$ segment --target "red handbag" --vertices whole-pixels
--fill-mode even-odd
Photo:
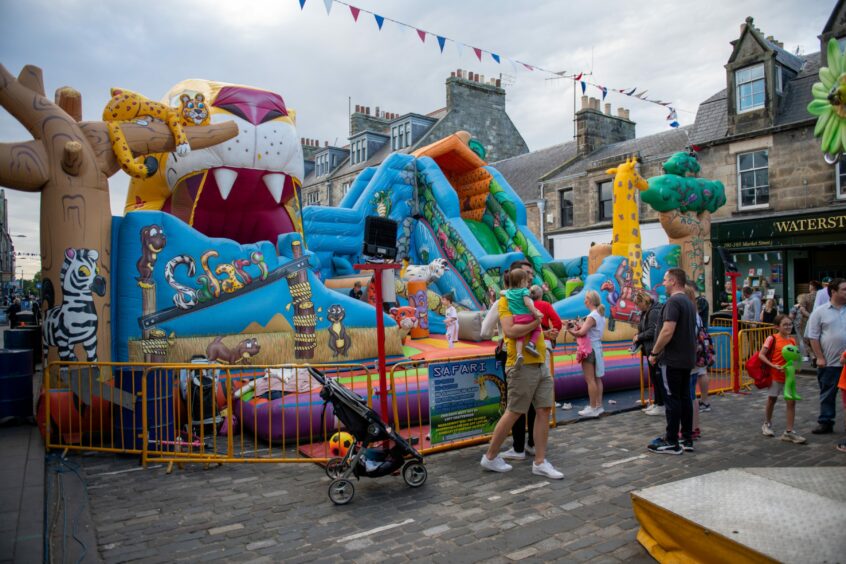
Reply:
[[[768,388],[772,383],[772,377],[770,371],[770,366],[764,363],[760,357],[760,351],[756,351],[745,363],[746,372],[752,379],[756,387],[760,389]],[[773,337],[768,337],[764,344],[770,352],[774,341]]]

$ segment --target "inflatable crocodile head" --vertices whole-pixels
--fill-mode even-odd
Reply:
[[[194,150],[184,157],[171,153],[155,155],[159,162],[158,172],[148,179],[132,179],[124,212],[139,210],[161,210],[175,215],[205,235],[232,239],[242,244],[265,240],[275,243],[279,234],[303,231],[298,193],[304,169],[302,149],[295,128],[295,113],[287,107],[279,94],[257,88],[195,79],[180,82],[168,92],[162,102],[173,107],[179,106],[181,96],[202,94],[207,102],[212,124],[233,121],[238,125],[238,136],[208,149]]]

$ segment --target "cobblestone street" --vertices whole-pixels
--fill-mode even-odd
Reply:
[[[136,459],[99,455],[70,458],[83,466],[100,557],[108,563],[140,559],[146,562],[223,560],[291,562],[351,560],[363,562],[419,560],[441,562],[506,561],[652,561],[635,539],[638,526],[632,513],[629,491],[731,467],[842,466],[846,477],[846,457],[833,448],[843,434],[843,414],[839,414],[835,435],[811,435],[817,413],[815,377],[801,376],[800,391],[806,399],[797,408],[797,430],[808,438],[807,445],[794,445],[760,435],[764,392],[712,397],[713,412],[702,414],[703,439],[696,443],[696,452],[677,457],[648,454],[644,445],[662,431],[663,419],[634,411],[552,429],[550,460],[566,474],[561,482],[531,475],[531,461],[515,462],[513,472],[498,475],[480,470],[481,446],[427,457],[429,480],[421,489],[409,489],[399,476],[357,482],[355,498],[348,506],[334,506],[327,497],[329,480],[318,465],[231,465],[204,470],[200,464],[166,474],[163,465],[140,469]],[[780,433],[784,423],[784,404],[778,403],[773,427]]]

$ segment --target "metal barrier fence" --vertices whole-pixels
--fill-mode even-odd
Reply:
[[[739,335],[740,383],[740,388],[750,388],[754,383],[746,371],[745,366],[747,360],[756,352],[760,351],[766,339],[777,332],[777,328],[773,325],[763,324],[758,327],[740,330],[738,334]]]
[[[336,431],[342,430],[330,404],[326,405],[319,396],[320,387],[309,375],[304,365],[242,366],[235,365],[54,362],[48,365],[44,380],[44,395],[41,405],[46,423],[46,448],[138,454],[145,464],[150,461],[169,463],[271,463],[324,462],[339,455],[329,440]],[[369,406],[378,412],[379,394],[390,393],[390,413],[382,419],[424,454],[447,450],[488,441],[490,434],[430,446],[429,442],[428,373],[431,362],[487,360],[490,354],[450,359],[408,361],[392,365],[387,390],[378,390],[378,377],[371,367],[361,364],[311,365],[366,399]],[[554,410],[549,425],[556,425]],[[504,384],[495,383],[504,393]]]
[[[717,394],[732,391],[733,387],[732,372],[732,363],[731,334],[724,332],[712,332],[710,335],[714,346],[715,360],[714,365],[708,368],[708,388],[709,394]],[[640,367],[640,397],[641,405],[645,405],[647,401],[652,399],[652,387],[654,383],[650,381],[650,377],[645,357]]]
[[[156,364],[53,362],[45,370],[43,408],[45,423],[46,448],[140,454],[144,463],[151,460],[173,463],[273,462],[324,462],[334,455],[326,443],[337,428],[330,406],[325,411],[319,388],[302,365],[249,366],[201,364]],[[373,385],[374,372],[363,364],[311,365],[367,398],[370,407],[377,392]],[[100,375],[109,372],[109,379]]]

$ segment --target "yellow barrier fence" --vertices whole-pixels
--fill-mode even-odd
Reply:
[[[755,384],[746,371],[745,366],[747,360],[756,352],[760,351],[766,339],[777,332],[777,328],[772,325],[762,325],[758,327],[740,330],[739,335],[740,380],[740,388],[749,388]]]
[[[45,370],[44,395],[41,402],[44,416],[47,448],[139,454],[143,461],[218,463],[229,462],[323,462],[335,454],[329,452],[328,439],[338,426],[332,417],[325,417],[323,400],[319,396],[320,387],[302,366],[243,366],[200,364],[156,364],[53,362]],[[313,365],[315,367],[367,399],[371,407],[375,391],[373,370],[362,364]]]
[[[727,332],[714,332],[710,334],[714,346],[715,361],[713,366],[708,368],[709,394],[724,393],[732,390],[732,373],[731,334]],[[650,381],[649,372],[644,358],[640,368],[640,390],[641,404],[644,405],[653,398],[651,389],[654,383]]]

